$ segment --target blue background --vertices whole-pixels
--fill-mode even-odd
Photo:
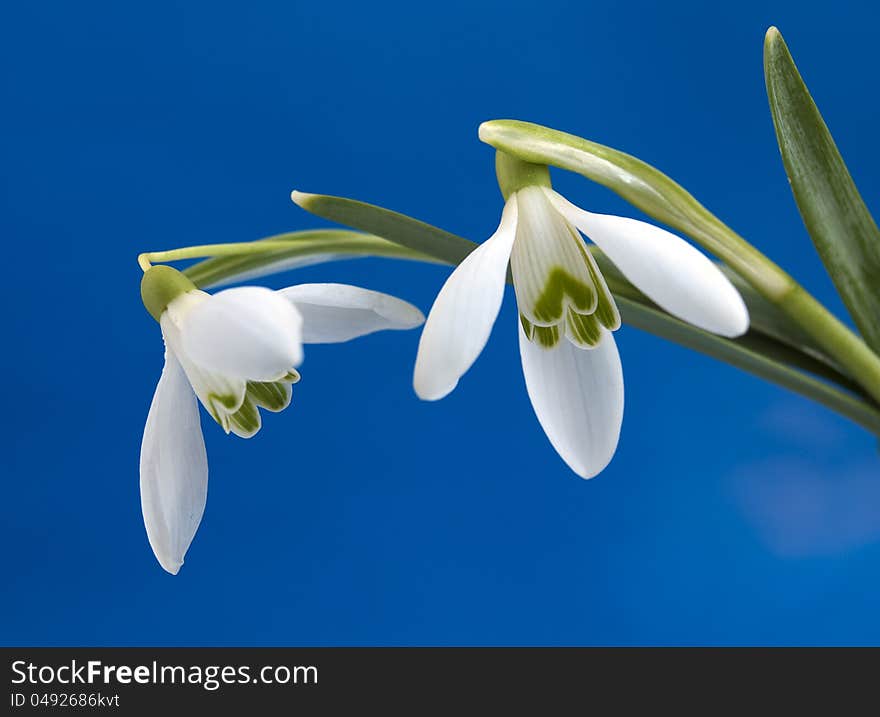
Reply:
[[[343,345],[310,347],[292,409],[270,419],[251,442],[229,437],[203,417],[211,468],[210,496],[204,520],[179,577],[164,574],[150,553],[140,514],[137,467],[142,428],[163,358],[159,330],[140,305],[136,253],[197,243],[240,241],[323,224],[288,201],[291,188],[352,196],[393,208],[481,241],[495,228],[501,208],[490,150],[475,137],[479,121],[503,116],[541,122],[623,149],[665,170],[835,309],[841,307],[803,229],[781,168],[763,87],[761,51],[765,27],[779,24],[869,204],[880,200],[875,12],[860,3],[752,2],[724,3],[464,2],[438,3],[22,3],[6,7],[0,28],[3,281],[3,375],[0,639],[5,644],[153,645],[880,643],[880,468],[873,438],[828,411],[738,371],[625,326],[618,334],[627,383],[627,410],[618,455],[601,477],[585,483],[566,470],[540,431],[526,397],[516,351],[514,302],[509,295],[488,348],[454,394],[438,404],[420,403],[409,387],[418,333],[383,333]],[[339,281],[395,293],[427,309],[449,271],[443,267],[365,260],[313,267],[267,280],[272,287],[307,281]],[[557,189],[594,210],[638,216],[616,196],[577,177],[556,174]]]

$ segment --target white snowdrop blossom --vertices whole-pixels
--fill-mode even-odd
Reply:
[[[149,542],[161,566],[172,575],[178,572],[202,518],[207,498],[208,461],[200,423],[197,399],[224,431],[247,439],[261,428],[260,409],[278,413],[291,403],[291,385],[300,379],[296,368],[303,360],[303,343],[336,343],[384,329],[411,329],[424,322],[423,314],[415,307],[395,297],[352,286],[333,284],[303,284],[276,291],[254,286],[231,288],[212,295],[194,288],[178,271],[159,265],[146,272],[142,289],[146,306],[159,321],[165,344],[165,364],[148,413],[141,449],[140,480],[142,510]]]
[[[623,416],[624,392],[621,364],[612,332],[620,327],[620,317],[611,293],[579,231],[595,243],[631,283],[667,312],[704,330],[732,338],[748,331],[748,311],[738,291],[711,260],[680,238],[654,225],[628,218],[591,213],[578,208],[547,186],[529,185],[509,194],[498,230],[459,265],[441,288],[422,332],[414,374],[414,389],[423,400],[437,400],[450,393],[483,350],[501,307],[509,263],[519,312],[519,346],[527,391],[540,424],[554,448],[573,471],[583,478],[593,477],[606,467],[616,450]]]

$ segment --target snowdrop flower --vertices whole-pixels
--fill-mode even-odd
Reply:
[[[637,288],[669,313],[700,328],[731,338],[748,330],[749,317],[742,297],[714,263],[686,242],[661,228],[628,218],[590,213],[577,207],[551,189],[546,169],[532,166],[531,182],[505,192],[507,199],[497,231],[466,258],[449,277],[433,305],[421,336],[414,374],[414,389],[423,400],[438,400],[450,393],[484,348],[501,307],[509,262],[519,313],[519,346],[527,391],[538,419],[553,447],[575,473],[586,479],[604,470],[616,450],[622,421],[624,393],[621,364],[612,332],[620,327],[620,316],[608,287],[578,231],[593,241]]]
[[[336,343],[383,329],[408,329],[420,325],[425,318],[417,308],[397,298],[351,286],[332,284],[304,284],[277,291],[251,286],[228,289],[212,295],[197,289],[185,276],[168,266],[153,266],[143,275],[142,294],[146,308],[159,321],[165,344],[165,364],[148,413],[141,449],[140,480],[142,511],[150,544],[162,568],[176,575],[202,518],[207,496],[208,466],[197,401],[225,431],[248,439],[261,429],[260,408],[276,413],[291,404],[291,385],[300,379],[296,368],[303,359],[302,343]]]

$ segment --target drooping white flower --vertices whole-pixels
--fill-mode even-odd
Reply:
[[[145,305],[159,321],[165,343],[165,363],[148,415],[141,448],[140,479],[142,510],[150,544],[162,568],[176,575],[202,518],[206,502],[208,465],[196,399],[225,431],[248,439],[261,428],[260,408],[275,412],[285,409],[291,401],[291,385],[300,379],[296,368],[303,359],[302,343],[336,343],[384,329],[408,329],[420,325],[425,318],[416,307],[390,296],[352,286],[333,284],[303,284],[276,292],[262,287],[235,287],[212,295],[197,289],[171,267],[157,266],[145,273],[142,288]]]
[[[606,467],[616,450],[623,416],[624,394],[621,364],[612,332],[620,326],[619,313],[607,285],[578,231],[593,241],[636,287],[667,312],[704,330],[732,338],[748,331],[749,314],[737,290],[711,260],[671,232],[635,219],[590,213],[575,206],[547,186],[529,185],[509,194],[498,229],[456,268],[439,293],[423,329],[414,372],[414,390],[424,400],[437,400],[450,393],[484,348],[501,306],[509,262],[520,316],[519,329],[520,352],[527,391],[538,419],[553,447],[573,471],[583,478],[593,477]]]

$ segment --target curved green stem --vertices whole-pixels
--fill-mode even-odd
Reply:
[[[268,240],[246,242],[197,245],[177,249],[142,253],[138,258],[139,265],[146,271],[154,261],[164,263],[188,259],[212,257],[253,255],[290,248],[290,240]]]
[[[197,245],[170,250],[143,253],[138,256],[138,264],[145,273],[152,267],[152,262],[171,262],[180,260],[211,257],[206,260],[193,265],[183,271],[197,286],[205,287],[231,281],[239,276],[256,272],[263,276],[297,266],[296,260],[302,260],[300,264],[313,263],[316,258],[323,257],[335,259],[371,256],[437,262],[430,256],[379,237],[349,230],[323,229],[284,233],[251,242]]]
[[[370,256],[437,263],[436,259],[428,255],[376,236],[348,230],[326,229],[286,233],[251,242],[255,250],[247,252],[214,257],[188,267],[183,273],[202,289],[247,278],[264,276],[320,261],[335,260]]]

